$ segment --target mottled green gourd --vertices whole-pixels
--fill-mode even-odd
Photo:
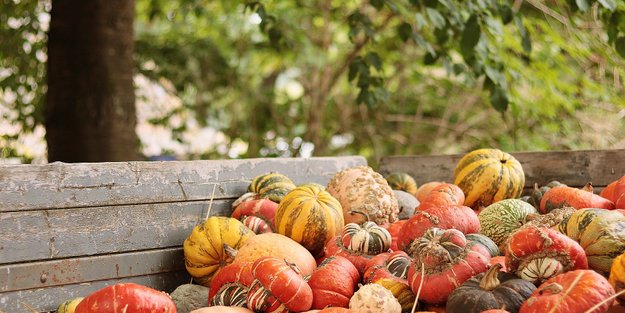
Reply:
[[[61,303],[57,310],[57,313],[74,313],[77,306],[84,298],[85,297],[76,297],[78,298],[71,299]]]
[[[538,210],[530,204],[519,199],[507,199],[492,204],[485,208],[479,213],[478,217],[480,221],[481,229],[481,233],[487,236],[491,239],[501,248],[510,234],[527,222],[527,216],[530,214],[538,214]]]
[[[295,184],[287,177],[281,174],[272,172],[267,174],[256,176],[252,181],[248,188],[248,192],[252,192],[258,194],[260,198],[267,198],[275,202],[279,203],[284,196],[293,189],[296,188]]]
[[[386,179],[390,187],[394,190],[401,190],[406,192],[414,196],[416,196],[417,191],[418,187],[416,182],[413,177],[406,173],[402,172],[395,172],[386,177]]]

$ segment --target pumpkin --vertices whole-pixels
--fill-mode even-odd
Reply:
[[[411,259],[404,251],[397,251],[393,252],[390,252],[378,254],[367,262],[365,271],[363,275],[363,283],[371,283],[383,278],[398,278],[403,280],[407,280],[407,274]]]
[[[417,189],[417,184],[413,177],[406,173],[402,172],[394,172],[387,176],[386,179],[391,189],[404,191],[416,197]]]
[[[259,175],[254,178],[246,191],[258,194],[259,198],[267,198],[277,203],[279,203],[284,196],[290,191],[296,187],[290,179],[284,175],[272,172],[267,174]]]
[[[465,200],[465,196],[462,190],[457,186],[453,184],[444,183],[438,185],[434,188],[429,193],[422,202],[419,207],[420,210],[426,210],[430,208],[436,207],[440,207],[455,206],[463,205]]]
[[[274,233],[264,233],[252,237],[243,245],[238,249],[233,249],[230,247],[224,247],[224,249],[229,256],[234,259],[232,263],[241,263],[254,262],[258,259],[265,256],[273,256],[277,258],[284,259],[291,263],[295,263],[304,276],[310,275],[315,269],[317,265],[315,259],[308,250],[290,238],[280,234]]]
[[[599,208],[609,210],[615,209],[614,203],[598,195],[593,194],[592,184],[588,183],[581,189],[564,186],[555,187],[546,192],[543,196],[540,206],[540,212],[544,214],[554,209],[569,206],[579,209],[586,208]]]
[[[219,306],[210,306],[212,307],[207,307],[198,309],[193,311],[190,312],[192,313],[254,313],[254,312],[246,308],[241,307]]]
[[[615,184],[613,193],[613,197],[616,209],[625,209],[625,175],[619,179]]]
[[[533,292],[536,288],[533,284],[514,275],[500,271],[501,265],[498,264],[493,266],[485,273],[476,275],[465,282],[450,294],[446,304],[447,312],[454,313],[479,313],[489,309],[498,309],[502,307],[511,312],[517,312],[523,303]]]
[[[625,217],[618,212],[599,209],[582,209],[576,211],[558,225],[558,230],[579,243],[584,250],[590,267],[591,268],[607,275],[609,273],[613,260],[619,255],[625,252]]]
[[[461,158],[454,171],[454,184],[460,187],[465,195],[466,199],[464,204],[476,210],[482,207],[486,207],[496,202],[504,199],[517,198],[521,195],[525,184],[525,176],[521,165],[512,155],[497,149],[479,149],[468,153]]]
[[[392,190],[398,202],[399,212],[397,217],[401,220],[405,220],[411,217],[414,213],[417,208],[420,204],[418,200],[412,195],[406,192],[399,190]]]
[[[456,229],[465,234],[470,233],[477,233],[480,229],[479,220],[477,214],[470,208],[463,206],[448,206],[444,207],[431,208],[426,211],[417,211],[402,227],[398,235],[397,242],[398,248],[406,252],[410,255],[414,256],[414,252],[409,250],[412,242],[422,236],[429,228],[434,227],[442,229]]]
[[[78,297],[62,302],[59,306],[57,310],[57,313],[74,313],[77,306],[84,298],[85,297]]]
[[[252,272],[252,267],[253,263],[250,262],[246,263],[234,263],[226,266],[217,274],[216,274],[211,282],[208,294],[208,303],[212,306],[238,306],[245,307],[248,290],[254,279]]]
[[[625,261],[624,254],[619,255],[615,258],[610,271],[609,277],[609,281],[612,286],[616,292],[621,292],[625,287]],[[625,295],[619,295],[618,300],[620,304],[625,304]]]
[[[350,261],[343,257],[339,256],[332,256],[323,261],[310,277],[307,284],[312,288],[313,298],[312,309],[321,309],[327,306],[331,306],[348,307],[350,299],[353,295],[360,280],[360,275],[355,267]]]
[[[342,234],[328,241],[324,249],[324,253],[328,257],[335,255],[340,255],[350,260],[362,275],[365,269],[367,261],[377,254],[388,251],[391,243],[391,237],[389,232],[384,228],[372,222],[365,222],[362,226],[354,223],[350,223],[344,226]]]
[[[507,270],[532,283],[540,283],[562,272],[579,269],[584,269],[589,268],[584,250],[577,242],[553,229],[542,227],[524,227],[511,235],[507,244],[505,252]]]
[[[527,222],[527,218],[529,214],[536,214],[539,212],[531,205],[518,199],[506,199],[494,203],[481,210],[478,216],[481,226],[480,232],[492,239],[501,249],[509,235],[518,229]]]
[[[398,245],[397,247],[398,241],[398,236],[402,227],[407,221],[408,220],[400,220],[398,221],[393,223],[387,226],[386,228],[391,236],[391,243],[390,248],[393,252],[399,250]]]
[[[500,256],[496,256],[491,258],[489,262],[489,266],[491,267],[496,265],[494,264],[498,264],[502,266],[501,267],[500,270],[506,272],[507,272],[505,255],[504,257],[503,255]]]
[[[326,191],[314,185],[306,185],[294,189],[285,196],[278,207],[275,218],[275,223],[277,232],[294,240],[310,251],[313,255],[318,257],[322,254],[325,243],[330,239],[340,233],[344,225],[343,212],[340,203]]]
[[[382,278],[374,281],[374,283],[382,286],[390,291],[400,304],[403,312],[411,312],[415,301],[416,296],[412,291],[406,280],[399,279],[395,278]],[[419,305],[415,308],[418,309]]]
[[[299,312],[308,310],[312,307],[313,297],[312,290],[301,275],[299,270],[296,265],[274,257],[263,257],[254,262],[252,269],[252,273],[255,279],[251,285],[247,297],[247,307],[253,311],[270,312],[280,312],[287,313],[291,311]]]
[[[346,308],[338,307],[329,307],[318,311],[317,313],[356,313],[356,312]]]
[[[199,285],[209,286],[212,277],[224,266],[232,262],[232,260],[228,254],[224,253],[224,244],[228,245],[236,249],[241,247],[246,241],[255,235],[252,231],[236,219],[228,217],[218,217],[214,216],[209,218],[202,224],[195,227],[190,235],[185,240],[183,245],[186,269]]]
[[[413,292],[419,295],[419,299],[429,304],[443,304],[451,292],[469,278],[487,270],[487,265],[490,259],[490,254],[483,246],[472,242],[468,242],[462,233],[455,229],[447,229],[429,228],[424,235],[412,243],[413,259],[408,274],[408,281]]]
[[[533,189],[530,193],[527,202],[536,208],[539,208],[543,195],[548,191],[554,187],[562,186],[566,186],[567,185],[561,183],[558,181],[551,181],[546,185],[539,188],[537,183],[534,184],[534,188]]]
[[[418,189],[416,195],[416,197],[419,202],[423,202],[426,197],[433,189],[439,185],[444,183],[445,182],[434,181],[433,182],[429,182],[421,185]]]
[[[520,313],[542,313],[546,312],[557,313],[580,313],[585,312],[612,296],[615,292],[608,280],[595,271],[582,269],[563,273],[551,278],[537,288],[519,310]],[[614,299],[607,301],[591,312],[606,312],[611,307]]]
[[[236,200],[233,204],[233,210],[231,217],[240,220],[256,233],[273,232],[275,223],[274,222],[276,212],[279,204],[268,199],[257,199],[255,194],[251,193],[247,193]],[[255,217],[250,219],[246,217]]]
[[[500,255],[500,251],[498,247],[495,242],[485,235],[477,233],[472,233],[470,234],[466,234],[465,237],[468,241],[474,242],[483,246],[487,249],[491,257],[495,257]]]
[[[349,304],[349,309],[358,312],[369,312],[402,313],[402,307],[391,291],[378,284],[366,284],[359,289],[352,297]]]
[[[107,286],[92,293],[87,296],[76,306],[75,313],[118,313],[123,309],[124,312],[135,312],[139,313],[143,312],[162,313],[176,313],[176,307],[170,296],[167,293],[134,283],[118,283],[118,284]]]
[[[327,185],[327,191],[340,202],[343,212],[345,223],[361,223],[365,221],[372,221],[380,225],[394,222],[398,220],[397,216],[399,212],[398,204],[393,192],[385,179],[370,167],[366,166],[359,166],[357,167],[349,168],[336,173]]]
[[[178,286],[170,295],[176,307],[177,312],[180,313],[189,312],[207,306],[208,304],[206,295],[209,293],[209,288],[198,284],[187,283]]]

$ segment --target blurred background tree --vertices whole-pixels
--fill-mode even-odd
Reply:
[[[144,157],[173,153],[181,158],[203,158],[361,154],[374,165],[382,155],[405,154],[457,153],[480,147],[496,147],[509,151],[575,149],[608,149],[625,147],[625,95],[623,82],[625,47],[625,4],[611,0],[497,1],[493,0],[367,1],[274,1],[136,0],[135,36],[137,131]],[[16,157],[25,162],[46,160],[23,146],[29,133],[41,134],[42,96],[45,92],[45,36],[51,3],[39,1],[3,1],[0,22],[1,45],[0,74],[2,113],[8,126],[0,125],[4,157]]]

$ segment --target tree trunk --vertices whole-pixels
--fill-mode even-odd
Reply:
[[[51,21],[48,42],[48,88],[45,112],[46,137],[48,145],[48,161],[83,162],[122,161],[139,159],[138,146],[139,142],[135,131],[136,121],[133,75],[134,64],[133,59],[133,25],[135,0],[52,0]]]

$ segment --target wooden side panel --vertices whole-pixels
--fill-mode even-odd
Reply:
[[[625,149],[618,150],[566,151],[542,152],[524,152],[512,153],[522,165],[526,176],[526,188],[532,187],[536,183],[543,185],[553,180],[557,180],[570,186],[580,187],[588,182],[592,182],[594,186],[603,187],[615,180],[625,175]],[[457,163],[463,155],[455,155],[413,156],[393,156],[381,158],[380,171],[383,175],[397,171],[402,171],[412,175],[419,185],[431,181],[440,181],[453,182],[453,172]]]
[[[195,201],[193,202],[165,203],[47,210],[0,213],[0,265],[4,263],[21,262],[103,254],[129,251],[180,246],[194,227],[204,220],[210,201]],[[218,200],[213,202],[211,215],[229,215],[232,200]]]
[[[242,194],[253,177],[272,171],[282,173],[294,179],[295,183],[314,182],[325,184],[335,172],[346,167],[367,164],[363,157],[321,157],[319,158],[282,158],[260,159],[193,161],[95,163],[72,164],[56,163],[41,165],[0,165],[0,212],[77,207],[186,201],[209,199],[215,186],[215,198],[220,199],[237,197]]]
[[[28,307],[34,308],[37,312],[46,312],[56,310],[59,304],[66,300],[78,297],[84,297],[90,293],[106,286],[124,282],[125,283],[131,282],[151,287],[155,289],[164,291],[171,292],[178,286],[185,283],[189,283],[190,279],[185,271],[179,271],[143,276],[131,277],[116,279],[111,279],[86,283],[82,283],[58,286],[47,288],[41,288],[0,293],[0,312],[9,313],[33,313]]]

